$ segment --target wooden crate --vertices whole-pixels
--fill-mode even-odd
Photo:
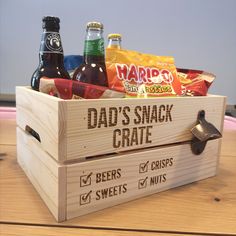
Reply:
[[[17,157],[19,163],[57,220],[62,221],[92,212],[175,187],[216,175],[221,139],[212,140],[208,142],[203,152],[199,155],[194,155],[191,150],[189,141],[193,139],[190,130],[196,123],[199,110],[204,110],[206,114],[206,120],[213,124],[222,133],[225,102],[225,97],[212,95],[204,97],[179,97],[140,99],[63,100],[34,91],[27,87],[16,87],[17,120]],[[32,129],[39,134],[40,142],[33,137],[28,131]]]

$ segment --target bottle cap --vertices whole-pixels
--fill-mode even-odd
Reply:
[[[88,22],[87,25],[87,29],[90,28],[99,29],[103,29],[103,24],[99,22],[94,22],[96,21],[92,22]]]
[[[116,38],[121,39],[122,35],[117,33],[113,33],[108,35],[108,39]]]
[[[43,22],[43,26],[42,24],[43,29],[59,30],[60,28],[60,19],[58,17],[50,16],[44,16],[42,20]]]

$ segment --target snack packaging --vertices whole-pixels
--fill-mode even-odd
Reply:
[[[171,96],[181,95],[181,84],[177,75],[177,71],[175,66],[173,57],[165,56],[158,56],[147,54],[139,53],[139,52],[121,49],[107,48],[106,51],[106,67],[109,85],[109,89],[116,90],[126,93],[128,97],[148,97]]]
[[[117,91],[110,90],[109,88],[90,84],[72,80],[68,80],[56,78],[54,79],[43,77],[40,80],[40,84],[39,91],[50,95],[56,96],[63,99],[83,99],[81,98],[89,99],[110,98],[121,98],[125,97],[125,93]]]
[[[197,70],[187,69],[177,68],[177,71],[179,79],[182,85],[182,95],[185,96],[203,96],[207,95],[208,90],[215,78],[215,75],[212,74],[201,70]]]

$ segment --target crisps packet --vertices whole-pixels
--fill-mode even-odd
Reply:
[[[109,88],[95,85],[81,82],[78,81],[68,80],[57,78],[53,79],[45,77],[40,78],[40,84],[39,91],[53,96],[56,96],[63,99],[83,99],[81,98],[90,99],[111,98],[121,98],[125,97],[125,93],[117,91],[110,90]]]
[[[182,95],[185,96],[203,96],[207,95],[208,90],[215,78],[215,74],[210,73],[200,70],[187,69],[177,68],[177,73],[179,78],[182,85]]]
[[[167,56],[158,56],[147,54],[139,53],[139,52],[121,49],[107,48],[106,51],[106,67],[109,85],[109,88],[123,92],[127,93],[127,97],[148,97],[171,96],[181,95],[181,84],[178,78],[176,68],[174,64],[174,58]]]

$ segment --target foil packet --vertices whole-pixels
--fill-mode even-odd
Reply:
[[[215,79],[216,77],[214,74],[210,73],[200,70],[177,68],[177,74],[182,86],[182,96],[206,96],[211,85]]]

